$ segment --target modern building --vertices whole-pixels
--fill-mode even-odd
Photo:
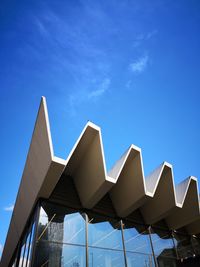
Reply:
[[[200,266],[200,219],[198,186],[196,177],[190,177],[175,186],[172,167],[168,162],[163,163],[147,177],[144,177],[141,149],[132,144],[108,173],[106,169],[100,128],[92,123],[88,122],[66,160],[56,157],[53,150],[46,103],[45,98],[42,98],[17,197],[6,240],[1,260],[1,267],[112,267],[137,267]]]

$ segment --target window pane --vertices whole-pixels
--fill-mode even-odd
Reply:
[[[89,267],[123,267],[125,266],[124,261],[124,255],[123,251],[117,251],[109,249],[93,248],[90,247],[89,250]]]
[[[22,246],[19,260],[19,266],[22,267],[23,265],[23,259],[24,255],[23,257],[25,249],[25,244],[22,245],[24,246]]]
[[[86,267],[85,247],[81,246],[77,246],[71,245],[61,244],[44,241],[40,241],[37,245],[36,250],[38,251],[35,255],[35,259],[33,267],[34,266],[53,267],[57,266],[74,267]]]
[[[157,257],[158,266],[161,267],[176,267],[177,265],[176,259],[174,258],[167,257],[163,257],[159,256],[160,257]]]
[[[185,258],[192,257],[195,253],[192,246],[191,240],[191,236],[182,234],[176,232],[175,234],[174,232],[174,237],[175,243],[177,250],[178,256],[183,259]]]
[[[64,242],[74,244],[80,244],[85,245],[85,216],[80,214],[81,213],[73,213],[75,214],[66,215],[64,221]]]
[[[39,221],[37,240],[45,240],[64,243],[77,244],[85,245],[85,216],[79,213],[66,214],[67,211],[60,208],[54,205],[52,210],[52,205],[49,203],[50,207],[45,203],[45,209],[41,206]]]
[[[27,259],[28,261],[28,252],[29,248],[28,250],[30,239],[31,234],[30,231],[26,240],[26,245],[24,250],[23,261],[22,265],[20,266],[25,267],[26,267],[27,263],[28,265]]]
[[[27,257],[27,265],[25,266],[29,267],[31,263],[30,260],[30,259],[32,252],[33,243],[33,239],[35,228],[35,221],[32,226],[31,232],[29,249]]]
[[[151,228],[151,237],[153,245],[154,252],[157,257],[157,258],[162,257],[169,257],[176,258],[175,250],[174,249],[174,245],[171,234],[167,231],[154,228]]]
[[[119,222],[110,222],[106,221],[100,222],[95,221],[93,218],[89,220],[88,229],[88,240],[89,246],[106,248],[119,249],[123,250],[122,239],[121,230]]]
[[[142,228],[138,227],[137,229],[131,225],[124,224],[124,239],[126,251],[135,252],[137,253],[152,254],[152,252],[150,244],[149,235],[147,231]]]
[[[128,267],[153,267],[155,266],[153,256],[150,254],[146,254],[130,252],[126,252],[127,262]]]
[[[200,255],[200,238],[196,237],[192,237],[192,242],[195,254],[196,255]]]

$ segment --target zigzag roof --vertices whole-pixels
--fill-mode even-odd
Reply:
[[[73,177],[74,183],[83,207],[91,209],[108,193],[118,216],[122,218],[127,216],[139,208],[147,224],[153,224],[164,219],[170,229],[177,229],[183,227],[191,234],[200,234],[200,213],[198,183],[197,178],[190,176],[179,184],[175,186],[172,166],[168,163],[164,162],[147,177],[144,176],[142,156],[141,148],[131,145],[128,149],[116,163],[112,169],[108,172],[106,168],[104,152],[102,140],[101,129],[96,125],[90,122],[87,123],[66,160],[59,158],[54,155],[53,147],[50,130],[46,101],[44,97],[42,97],[25,166],[12,217],[1,261],[2,267],[7,266],[21,236],[27,221],[33,209],[35,204],[39,198],[48,198],[51,194],[63,172]]]

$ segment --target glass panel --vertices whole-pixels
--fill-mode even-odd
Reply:
[[[177,250],[178,255],[180,259],[186,259],[184,258],[192,257],[195,253],[192,246],[191,240],[191,236],[178,233],[177,231],[175,234],[174,232],[174,239]]]
[[[37,248],[37,252],[35,255],[35,260],[33,266],[52,267],[58,267],[62,266],[69,267],[86,267],[85,247],[81,246],[77,246],[71,245],[61,244],[44,241],[40,241],[37,245],[36,250]]]
[[[62,258],[63,256],[62,261],[63,265],[61,266],[72,267],[77,267],[86,266],[86,262],[85,251],[86,253],[85,247],[80,246],[76,246],[64,245],[64,248]]]
[[[176,267],[177,265],[176,259],[174,258],[167,257],[163,257],[159,256],[160,257],[157,257],[158,266],[161,267]]]
[[[31,232],[30,234],[29,232],[27,239],[26,238],[26,243],[23,256],[23,260],[22,265],[19,266],[23,267],[27,267],[25,266],[29,263],[27,261],[28,255],[28,250],[30,239]]]
[[[27,263],[26,267],[29,267],[31,263],[30,260],[30,258],[32,253],[33,239],[35,228],[35,223],[33,223],[31,231],[30,241],[29,244],[29,248],[27,258]]]
[[[194,249],[195,255],[200,255],[200,238],[199,238],[195,236],[193,236],[192,239],[192,244]]]
[[[127,263],[128,267],[138,267],[143,266],[147,267],[152,267],[154,266],[154,262],[153,258],[152,253],[149,236],[149,232],[142,226],[138,226],[131,224],[125,223],[123,227],[125,248],[126,249]]]
[[[64,221],[64,242],[74,244],[80,244],[85,245],[85,216],[78,213],[73,213],[75,214],[66,215]]]
[[[125,266],[124,259],[124,255],[123,251],[117,251],[109,249],[95,248],[91,248],[90,246],[89,251],[89,267],[123,267]]]
[[[107,248],[122,250],[123,248],[122,242],[122,238],[120,224],[119,222],[111,222],[105,221],[101,222],[95,221],[93,218],[89,220],[88,229],[88,240],[89,246]]]
[[[155,266],[153,256],[150,254],[146,254],[130,252],[126,252],[127,262],[128,267],[153,267]]]
[[[160,256],[161,257],[167,257],[176,258],[175,250],[174,249],[174,245],[171,234],[167,231],[154,228],[151,228],[151,237],[153,245],[154,252],[157,257],[158,260]]]
[[[42,206],[40,212],[38,229],[37,240],[45,240],[64,243],[77,244],[85,245],[85,215],[81,215],[80,213],[76,213],[66,214],[66,210],[61,209],[58,206],[49,204],[48,206],[45,202],[45,210]]]
[[[106,218],[96,217],[89,219],[88,228],[88,238],[89,250],[88,254],[89,260],[89,267],[117,267],[121,267],[125,266],[124,257],[123,245],[122,240],[121,223],[113,220],[105,221]]]
[[[126,223],[124,226],[124,239],[126,251],[140,253],[148,254],[152,254],[152,253],[149,236],[148,231],[143,228],[139,227],[137,229],[131,225],[129,227]]]
[[[76,267],[85,266],[86,262],[86,249],[85,245],[86,241],[86,235],[85,214],[76,213],[62,206],[53,204],[47,202],[43,202],[40,211],[35,252],[34,267],[42,266],[55,267],[67,266],[72,267],[72,266]]]
[[[25,244],[22,245],[24,246],[22,246],[19,260],[19,266],[22,267],[23,265],[23,257],[25,249]]]

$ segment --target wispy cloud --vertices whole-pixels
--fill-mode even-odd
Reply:
[[[98,89],[96,90],[91,91],[88,95],[88,99],[90,99],[95,98],[95,99],[103,95],[108,89],[110,85],[110,80],[111,79],[107,78],[105,79],[104,79],[102,83],[100,85]]]
[[[111,79],[107,77],[108,78],[105,78],[101,81],[97,81],[95,80],[91,81],[91,85],[89,88],[85,89],[79,90],[71,94],[69,98],[70,108],[70,112],[72,116],[75,116],[77,107],[80,107],[82,103],[83,104],[89,102],[100,100],[101,97],[108,92],[111,83]],[[91,90],[91,87],[96,88],[96,89]]]
[[[10,205],[6,207],[4,207],[4,211],[9,211],[7,212],[13,211],[14,207],[13,203],[12,205]]]
[[[47,29],[44,24],[39,18],[35,17],[34,20],[34,24],[37,26],[38,30],[42,36],[43,35],[45,37],[49,37],[49,34]]]
[[[84,1],[83,6],[83,11],[80,15],[80,19],[72,23],[68,16],[64,17],[48,8],[45,11],[38,15],[33,17],[33,23],[39,34],[38,38],[41,38],[41,42],[37,42],[34,46],[38,48],[38,51],[44,51],[41,56],[41,57],[45,56],[46,51],[48,51],[49,71],[53,71],[53,73],[64,73],[62,84],[68,84],[68,90],[65,86],[61,85],[58,90],[68,99],[70,107],[74,110],[78,105],[87,101],[98,99],[106,92],[110,84],[110,80],[107,78],[110,74],[111,63],[103,44],[99,45],[98,39],[99,37],[96,31],[96,24],[111,24],[109,17],[101,8],[93,6],[92,2],[87,4]],[[108,37],[113,34],[107,30],[103,32]],[[93,20],[93,24],[88,29],[88,24]],[[106,29],[112,29],[112,26],[111,26]],[[45,44],[45,50],[42,48]]]
[[[133,43],[134,48],[135,47],[139,47],[142,43],[151,39],[159,32],[157,30],[153,30],[151,31],[150,31],[146,33],[141,33],[137,35]]]
[[[157,30],[153,30],[153,31],[147,33],[146,38],[146,40],[149,40],[150,39],[158,33],[158,31]]]
[[[149,58],[146,54],[145,56],[139,58],[135,61],[132,63],[130,63],[129,68],[130,68],[131,72],[136,73],[142,73],[145,69],[148,63]]]

